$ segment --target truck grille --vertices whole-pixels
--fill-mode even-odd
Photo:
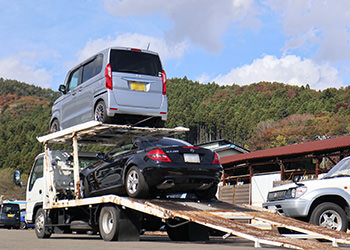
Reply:
[[[280,190],[282,191],[270,192],[268,194],[268,201],[272,201],[281,200],[285,199],[286,197],[287,190]]]

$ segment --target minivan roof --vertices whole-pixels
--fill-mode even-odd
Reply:
[[[137,48],[125,47],[108,47],[94,54],[86,59],[80,63],[71,68],[66,76],[66,78],[69,76],[69,73],[83,65],[95,58],[96,56],[100,54],[104,54],[113,49],[117,50],[121,50],[138,51],[144,53],[152,54],[155,55],[159,56],[160,55],[156,52],[150,50],[146,50]],[[66,83],[67,79],[65,79],[64,83],[65,81]]]
[[[120,50],[138,51],[140,52],[147,53],[151,54],[158,55],[158,53],[150,50],[146,50],[137,48],[125,47],[109,47],[102,50],[97,53],[94,54],[73,68],[76,68],[81,65],[84,64],[92,59],[97,55],[100,54],[104,54],[108,51],[113,50],[111,49]]]

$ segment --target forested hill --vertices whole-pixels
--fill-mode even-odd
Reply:
[[[200,84],[184,78],[168,79],[167,89],[169,108],[167,127],[182,126],[191,127],[191,132],[184,138],[194,143],[199,143],[222,138],[230,140],[239,145],[246,146],[251,150],[280,146],[295,143],[314,140],[319,137],[344,135],[350,132],[350,87],[320,91],[312,90],[308,86],[299,87],[276,83],[261,82],[245,86],[220,86],[214,83],[206,84]],[[59,96],[58,92],[11,80],[0,79],[0,168],[16,168],[28,172],[35,156],[42,151],[42,145],[36,140],[37,136],[47,133],[52,103]]]
[[[17,168],[23,170],[30,168],[35,156],[42,151],[42,145],[36,140],[36,136],[46,134],[48,130],[48,125],[52,103],[58,97],[58,93],[48,89],[45,89],[24,83],[12,80],[5,80],[0,77],[0,168]]]
[[[234,85],[230,86],[220,86],[216,84],[200,84],[185,78],[181,79],[169,79],[168,84],[169,116],[167,126],[183,125],[192,128],[188,139],[195,143],[223,138],[230,140],[239,145],[246,146],[251,150],[262,149],[315,140],[321,138],[349,134],[350,128],[350,87],[337,89],[331,88],[321,91],[311,90],[308,85],[301,87],[287,85],[280,83],[261,82],[245,86]]]

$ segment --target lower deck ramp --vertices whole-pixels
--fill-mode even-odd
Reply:
[[[201,202],[176,201],[162,200],[150,200],[147,204],[161,210],[170,217],[175,218],[180,218],[203,225],[207,227],[222,231],[232,235],[244,238],[255,242],[255,246],[258,247],[262,244],[297,249],[337,249],[337,243],[350,244],[350,235],[321,227],[290,218],[282,216],[275,212],[271,212],[261,209],[255,209],[252,207],[234,205],[218,201],[205,203]],[[243,219],[253,219],[268,223],[274,227],[284,227],[304,234],[307,239],[309,234],[317,238],[330,240],[333,244],[319,242],[315,240],[301,240],[285,236],[270,230],[263,230],[252,225],[243,223],[236,221]]]
[[[296,249],[338,249],[338,243],[345,244],[350,244],[350,235],[322,227],[283,216],[274,211],[247,206],[235,205],[219,201],[200,202],[195,200],[181,199],[154,199],[148,200],[112,195],[103,196],[71,200],[61,200],[53,202],[48,209],[72,207],[106,203],[112,203],[122,207],[131,209],[167,220],[181,219],[180,225],[187,222],[185,221],[197,223],[206,227],[225,232],[227,237],[231,235],[243,238],[254,242],[256,247],[260,247],[261,244]],[[273,230],[264,230],[253,224],[249,224],[241,222],[243,220],[255,220],[267,223],[273,228],[282,227],[292,230],[300,234],[297,236],[306,240],[297,239],[291,235],[282,235]],[[327,240],[331,242],[321,243],[314,238]]]

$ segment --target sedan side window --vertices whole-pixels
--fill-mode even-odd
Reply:
[[[40,158],[36,160],[32,174],[30,178],[29,192],[32,188],[35,182],[38,178],[42,178],[43,176],[43,157],[40,157]]]
[[[80,69],[82,68],[80,68],[76,70],[72,73],[68,82],[68,91],[70,91],[76,87],[77,87],[79,83]]]

